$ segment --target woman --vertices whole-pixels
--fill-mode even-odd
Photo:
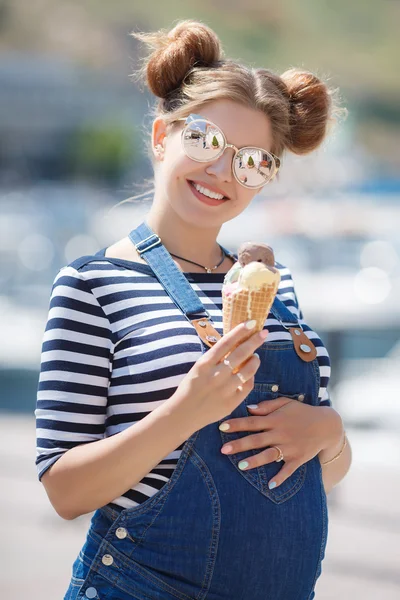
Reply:
[[[320,339],[303,320],[288,269],[277,263],[282,277],[277,299],[261,333],[253,333],[255,322],[244,323],[215,343],[202,334],[201,320],[205,329],[222,334],[221,285],[235,258],[215,241],[223,223],[239,215],[277,172],[284,149],[302,155],[321,144],[334,108],[328,87],[310,73],[290,69],[280,77],[264,69],[254,70],[222,58],[220,43],[214,32],[200,22],[184,21],[169,32],[135,35],[153,48],[145,68],[148,86],[159,99],[152,130],[155,183],[153,204],[145,222],[124,239],[90,257],[83,257],[62,269],[55,279],[44,341],[36,412],[38,431],[38,474],[57,513],[67,520],[95,510],[84,547],[74,563],[66,599],[80,598],[306,600],[313,598],[327,539],[326,493],[346,475],[351,458],[341,418],[330,405],[327,390],[330,360]],[[239,381],[235,367],[242,364]]]

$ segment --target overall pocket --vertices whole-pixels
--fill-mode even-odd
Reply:
[[[268,484],[281,469],[285,461],[266,464],[259,467],[243,471],[238,468],[239,462],[262,452],[264,448],[257,448],[245,452],[241,452],[230,455],[226,455],[239,473],[253,485],[257,487],[261,493],[277,504],[281,504],[291,498],[300,490],[304,483],[306,476],[307,468],[306,464],[300,466],[295,472],[276,488],[271,490],[268,488]],[[306,394],[304,390],[300,390],[296,393],[287,393],[279,387],[278,383],[272,382],[270,383],[256,383],[252,391],[240,406],[231,414],[230,418],[238,418],[251,415],[246,408],[249,404],[256,404],[263,401],[270,400],[283,396],[303,402],[307,400]],[[258,432],[237,432],[229,433],[220,431],[222,442],[225,444],[248,435],[252,435]],[[219,422],[219,424],[226,421],[226,417]]]

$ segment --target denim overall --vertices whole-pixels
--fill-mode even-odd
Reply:
[[[222,433],[217,426],[229,416],[219,422],[213,423],[194,433],[186,442],[171,479],[154,495],[138,506],[118,511],[107,505],[94,512],[85,544],[73,565],[72,579],[64,600],[129,600],[312,600],[326,546],[328,517],[320,463],[317,456],[301,466],[281,485],[270,491],[267,484],[281,468],[282,464],[276,462],[246,471],[239,470],[237,463],[262,449],[226,456],[219,451],[224,443],[249,433]],[[247,405],[284,396],[316,406],[318,402],[319,370],[317,361],[305,362],[295,353],[293,342],[266,342],[258,351],[261,359],[253,392],[231,413],[230,418],[248,417]],[[200,300],[161,243],[145,223],[129,234],[131,239],[140,249],[167,292],[188,319],[207,314]],[[272,312],[284,326],[299,326],[297,319],[279,300],[275,300]]]

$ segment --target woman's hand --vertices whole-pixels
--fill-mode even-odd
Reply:
[[[306,405],[296,400],[281,397],[274,400],[260,402],[257,408],[247,408],[254,416],[227,420],[220,428],[226,433],[242,431],[251,432],[259,432],[252,435],[248,435],[224,445],[220,451],[225,454],[232,454],[253,449],[264,448],[260,453],[246,459],[247,466],[242,467],[246,470],[276,461],[278,454],[276,448],[270,447],[276,445],[281,449],[284,457],[284,465],[269,485],[270,489],[276,487],[285,481],[300,466],[313,458],[322,450],[339,442],[343,434],[343,425],[339,414],[333,408]],[[229,424],[229,429],[223,426]]]
[[[239,325],[223,337],[197,361],[181,382],[176,391],[170,399],[171,404],[178,405],[188,429],[193,432],[228,415],[247,397],[254,387],[254,376],[261,363],[259,357],[255,352],[265,341],[268,331],[264,330],[260,332],[253,333],[257,321],[250,321]],[[224,361],[229,355],[229,362]],[[240,366],[240,373],[236,372]]]

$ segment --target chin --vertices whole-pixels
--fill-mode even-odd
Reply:
[[[182,211],[180,215],[181,219],[187,224],[197,228],[217,228],[222,226],[223,222],[216,221],[216,219],[211,217],[210,215],[206,215],[200,211]]]

